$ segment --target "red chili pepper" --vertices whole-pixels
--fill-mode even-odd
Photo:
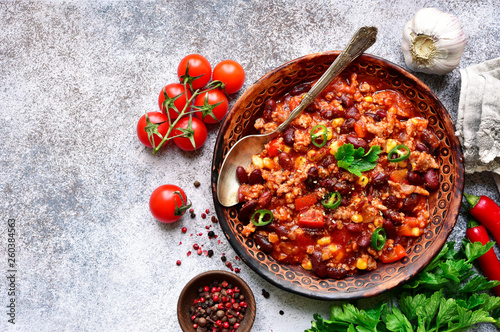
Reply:
[[[492,247],[490,250],[480,257],[477,260],[483,272],[488,279],[489,280],[496,280],[500,281],[500,262],[496,256]],[[490,241],[486,228],[475,221],[470,221],[466,233],[467,238],[472,242],[480,242],[484,245]],[[492,289],[497,296],[500,296],[500,286],[498,286]]]
[[[466,199],[470,206],[469,213],[490,231],[494,238],[495,238],[496,242],[500,244],[500,206],[496,204],[493,200],[483,195],[479,197],[471,195],[464,193]]]

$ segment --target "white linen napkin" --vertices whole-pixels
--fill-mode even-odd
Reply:
[[[466,173],[488,171],[493,172],[495,181],[500,192],[500,57],[460,70],[462,81],[456,128],[456,133],[463,147]]]

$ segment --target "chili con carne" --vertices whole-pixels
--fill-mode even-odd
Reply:
[[[488,231],[491,232],[497,243],[500,243],[500,206],[495,203],[492,199],[483,195],[481,196],[477,196],[471,195],[464,193],[465,198],[469,205],[469,211],[472,216],[478,220],[481,224],[485,226]]]
[[[483,255],[477,259],[482,271],[489,280],[496,280],[500,281],[500,262],[496,256],[492,247],[490,250]],[[468,228],[466,233],[467,238],[472,242],[480,242],[484,245],[490,240],[487,232],[485,227],[481,225],[475,220],[471,220],[468,224]],[[497,296],[500,296],[500,286],[498,286],[492,289]]]
[[[403,144],[398,145],[389,151],[388,156],[388,161],[396,163],[404,160],[408,158],[409,158],[411,152],[410,151],[409,147]],[[400,157],[393,158],[394,155],[398,155]],[[404,152],[400,151],[404,149]]]

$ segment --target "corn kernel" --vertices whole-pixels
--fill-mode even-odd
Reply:
[[[263,167],[271,170],[272,169],[274,168],[274,163],[270,158],[266,157],[263,160]]]
[[[398,167],[402,168],[406,168],[407,167],[407,163],[406,161],[402,161],[398,163]]]
[[[327,140],[331,140],[333,136],[333,133],[331,128],[327,128]]]
[[[285,145],[283,149],[283,152],[290,153],[291,149],[291,147]]]
[[[278,156],[277,156],[273,158],[273,162],[276,164],[279,164],[279,160]]]
[[[338,252],[335,256],[335,260],[340,261],[344,258],[344,252],[342,251],[338,251]]]
[[[338,109],[342,111],[343,110],[344,110],[342,105],[338,105]]]
[[[259,168],[263,168],[263,160],[259,157],[257,155],[253,155],[252,157],[252,161],[253,165],[254,165]]]
[[[383,223],[383,218],[382,216],[378,216],[374,219],[373,224],[374,224],[376,228],[378,228],[382,227]]]
[[[334,141],[334,143],[333,141],[331,145],[330,143],[330,153],[331,155],[335,155],[335,154],[340,146],[341,144],[340,142],[336,141]]]
[[[351,217],[351,221],[353,221],[355,223],[361,223],[363,220],[363,216],[360,214],[355,214]]]
[[[331,238],[330,236],[326,236],[324,237],[323,237],[317,240],[317,244],[320,245],[327,245],[331,243]]]
[[[277,234],[275,233],[271,233],[268,235],[268,239],[270,243],[275,243],[279,242],[279,238]]]
[[[356,267],[360,270],[365,270],[367,267],[367,259],[365,258],[358,258],[356,265]]]
[[[312,270],[312,264],[310,260],[308,260],[303,262],[302,263],[302,268],[306,270]]]
[[[307,159],[310,161],[315,161],[315,158],[319,157],[318,156],[318,152],[315,150],[309,150],[307,154]]]
[[[301,156],[297,158],[295,162],[295,168],[297,169],[301,169],[305,167],[307,159],[303,156]]]
[[[344,122],[344,118],[337,118],[333,120],[332,121],[332,127],[335,128],[342,126],[342,125]]]
[[[420,237],[420,229],[417,227],[413,227],[415,228],[412,228],[411,232],[412,236],[418,237],[419,235]]]
[[[371,96],[366,96],[368,97],[364,97],[364,100],[367,102],[372,102],[373,100]]]
[[[307,245],[306,252],[309,254],[313,254],[314,252],[314,247],[313,245],[309,245],[308,247]]]
[[[387,140],[386,153],[388,153],[394,148],[398,145],[397,141],[393,139],[389,139]]]
[[[358,182],[359,185],[363,187],[366,187],[367,183],[368,185],[369,180],[367,176],[366,176],[363,175],[359,177],[357,182]]]
[[[337,245],[333,244],[329,245],[328,247],[331,253],[333,253],[337,252],[338,248]]]

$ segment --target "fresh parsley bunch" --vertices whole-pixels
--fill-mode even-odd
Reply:
[[[500,297],[492,296],[484,292],[498,285],[499,281],[489,281],[473,269],[472,262],[490,249],[495,244],[491,242],[484,246],[480,242],[472,243],[466,241],[458,252],[454,250],[455,242],[448,242],[436,257],[419,273],[406,284],[395,289],[387,303],[382,302],[369,309],[360,309],[349,303],[331,306],[331,319],[327,320],[315,313],[312,327],[305,332],[335,332],[339,331],[356,332],[383,332],[387,331],[398,332],[441,332],[464,331],[476,324],[485,322],[494,323],[500,328]]]

